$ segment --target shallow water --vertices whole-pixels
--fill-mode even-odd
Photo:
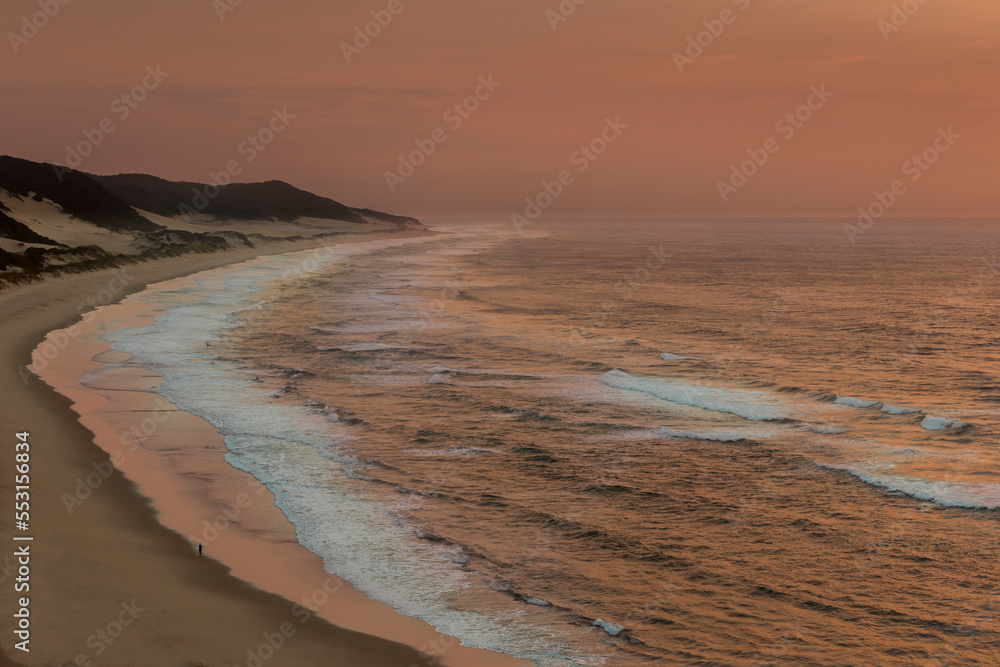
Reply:
[[[297,530],[299,540],[356,587],[473,645],[502,650],[548,664],[768,665],[1000,665],[1000,597],[996,594],[1000,473],[996,330],[1000,292],[996,255],[1000,231],[986,223],[883,223],[852,246],[836,221],[565,221],[519,236],[503,225],[456,228],[436,238],[366,244],[339,250],[301,272],[302,257],[282,256],[202,281],[151,328],[112,334],[116,347],[149,363],[165,376],[162,391],[181,407],[206,417],[227,436],[230,462],[264,480]]]

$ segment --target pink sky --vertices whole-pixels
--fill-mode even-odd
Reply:
[[[38,0],[6,0],[0,9],[3,143],[0,152],[40,161],[65,162],[67,150],[108,117],[115,127],[79,168],[96,173],[145,172],[176,180],[204,181],[235,159],[245,181],[280,179],[347,203],[414,215],[456,214],[511,215],[563,170],[572,170],[573,181],[547,212],[552,215],[851,215],[899,178],[907,184],[891,215],[997,215],[1000,198],[995,184],[1000,168],[1000,96],[995,78],[1000,69],[1000,4],[993,0],[928,0],[886,37],[878,21],[892,19],[894,0],[723,0],[679,2],[586,0],[553,29],[550,11],[557,11],[561,0],[398,0],[401,10],[349,64],[341,47],[390,0],[245,0],[220,20],[213,0],[71,0],[15,52],[9,33],[22,33],[23,18],[39,12]],[[384,174],[440,127],[448,139],[392,192]],[[779,149],[725,202],[718,183],[771,137]],[[297,117],[249,164],[239,144],[266,126],[276,106]],[[112,110],[113,101],[143,81],[147,66],[158,66],[170,75],[122,120]],[[583,173],[571,160],[575,151],[600,135],[608,117],[629,125]],[[914,182],[903,170],[908,160],[932,146],[941,127],[960,137]],[[824,86],[834,94],[790,137],[775,124],[809,99],[812,86]],[[696,59],[680,72],[673,56],[726,10],[728,23]],[[455,128],[443,115],[491,75],[501,85]]]

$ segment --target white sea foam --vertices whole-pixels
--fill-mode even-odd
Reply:
[[[685,356],[680,356],[668,353],[664,353],[660,355],[662,360],[667,361],[697,360],[697,358]]]
[[[252,381],[235,363],[220,360],[210,364],[200,361],[207,343],[238,324],[237,313],[252,307],[261,288],[293,272],[302,261],[294,255],[267,257],[247,265],[194,277],[195,287],[134,296],[166,305],[154,325],[104,334],[114,347],[153,367],[164,378],[158,390],[178,407],[207,419],[225,438],[227,462],[261,480],[274,495],[276,504],[295,526],[298,542],[323,558],[326,568],[374,599],[388,603],[402,613],[424,619],[442,631],[459,637],[465,645],[531,657],[544,656],[537,664],[570,665],[572,659],[553,652],[551,630],[525,623],[523,608],[485,613],[455,609],[448,600],[471,586],[469,575],[457,567],[444,547],[413,539],[412,532],[396,520],[391,507],[372,500],[351,469],[357,464],[343,446],[351,437],[344,427],[329,422],[329,416],[312,412],[307,408],[273,400],[265,387]],[[356,244],[352,250],[361,252],[366,244]]]
[[[829,425],[807,425],[806,428],[815,433],[820,434],[836,435],[846,433],[847,429]]]
[[[869,484],[943,506],[977,509],[1000,509],[1000,484],[992,484],[961,482],[931,481],[921,478],[887,474],[874,465],[849,464],[845,465],[818,463],[815,464],[822,468],[845,471]]]
[[[880,401],[874,401],[842,396],[838,395],[835,400],[835,403],[842,405],[859,408],[871,408],[880,405]]]
[[[793,418],[793,411],[775,395],[765,391],[725,388],[685,383],[675,380],[637,377],[617,369],[606,372],[598,380],[606,385],[617,389],[645,394],[661,400],[680,405],[695,407],[710,411],[735,415],[752,421],[779,421]]]
[[[917,414],[922,412],[921,410],[917,409],[891,405],[883,405],[881,411],[888,414],[894,415],[913,414]]]
[[[601,619],[594,620],[593,626],[601,628],[611,636],[616,636],[625,630],[624,626],[619,625],[608,622]]]
[[[928,416],[921,421],[921,427],[929,431],[954,430],[958,430],[966,428],[970,424],[957,419],[950,419],[938,417]]]

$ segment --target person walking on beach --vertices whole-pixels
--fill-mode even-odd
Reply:
[[[203,546],[200,542],[199,544],[198,547],[198,554],[200,558],[202,556]]]

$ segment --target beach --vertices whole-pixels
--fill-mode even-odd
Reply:
[[[23,0],[0,7],[10,47],[2,76],[6,133],[0,153],[0,473],[0,667],[116,667],[1000,667],[1000,207],[987,177],[998,169],[1000,97],[982,82],[996,71],[1000,4],[979,2],[804,3],[524,2],[259,2],[141,3]]]
[[[317,247],[316,242],[297,242],[208,255],[191,255],[105,271],[49,280],[0,292],[4,346],[0,374],[7,412],[17,422],[7,424],[9,440],[18,432],[31,433],[31,653],[15,652],[9,644],[11,618],[4,618],[4,650],[21,664],[268,665],[352,664],[356,665],[465,664],[491,664],[492,656],[466,651],[425,624],[401,616],[324,574],[321,562],[298,544],[285,521],[285,539],[254,542],[253,531],[225,530],[201,558],[188,538],[163,526],[160,521],[202,521],[191,512],[219,512],[194,484],[181,490],[160,475],[155,459],[129,458],[123,465],[174,501],[154,507],[127,476],[108,467],[109,454],[94,443],[112,437],[96,421],[80,424],[69,400],[24,371],[33,349],[52,331],[72,326],[88,308],[88,300],[117,301],[152,284],[260,256]],[[254,500],[242,519],[281,530],[283,519],[265,490],[247,483],[246,476],[228,465],[204,446],[202,471],[216,473],[222,485],[244,485]],[[76,353],[71,342],[51,365],[68,384],[93,362]],[[172,434],[205,426],[194,420],[171,420]],[[326,618],[340,617],[367,631],[342,630]],[[5,608],[16,608],[12,586],[4,586],[1,594]],[[0,480],[3,495],[10,496],[12,479]],[[497,655],[496,665],[520,663]],[[214,434],[209,428],[200,442],[210,443]],[[288,590],[287,598],[266,590]],[[67,496],[82,500],[67,506]]]
[[[602,222],[556,225],[522,236],[501,224],[435,229],[437,234],[361,236],[315,253],[299,244],[145,264],[126,270],[40,283],[0,294],[8,345],[4,362],[10,438],[29,431],[32,459],[31,566],[32,652],[22,664],[525,666],[733,664],[995,664],[997,632],[995,588],[999,458],[990,446],[1000,426],[976,364],[990,344],[997,292],[991,261],[996,229],[969,223],[957,240],[930,226],[909,225],[909,242],[867,249],[852,257],[857,276],[876,274],[883,291],[858,297],[868,277],[847,284],[834,270],[844,261],[828,239],[838,228],[810,220],[797,223],[669,223],[669,247],[661,224],[621,224],[615,243],[607,243]],[[925,247],[948,254],[951,270],[914,286]],[[79,303],[115,302],[74,323]],[[20,372],[32,352],[39,381]],[[781,245],[760,248],[752,240],[764,232]],[[853,335],[826,339],[848,321]],[[734,289],[751,272],[759,282]]]

